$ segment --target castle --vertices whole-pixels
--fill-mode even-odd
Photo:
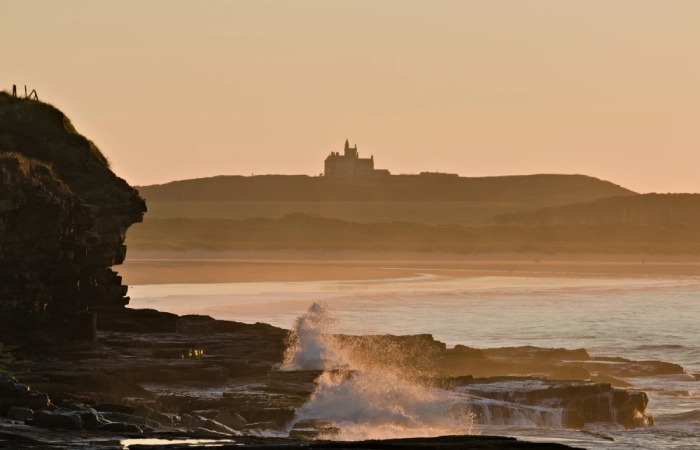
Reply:
[[[385,169],[375,169],[374,164],[373,155],[369,158],[360,158],[357,150],[357,146],[351,147],[346,139],[343,156],[338,152],[332,152],[325,160],[325,165],[324,176],[331,177],[362,177],[382,175],[389,175],[389,171]]]

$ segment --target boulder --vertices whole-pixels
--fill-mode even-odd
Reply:
[[[60,409],[53,412],[42,410],[35,412],[32,420],[27,422],[34,426],[53,428],[62,428],[76,430],[82,429],[82,421],[80,413],[73,411]]]
[[[181,418],[181,423],[189,429],[202,429],[230,436],[237,436],[241,434],[238,431],[224,425],[214,420],[195,415],[185,414]]]
[[[446,350],[445,354],[452,356],[458,356],[462,358],[471,359],[484,359],[485,357],[483,350],[465,346],[459,344],[451,348]]]
[[[77,412],[80,416],[84,429],[92,429],[97,427],[100,425],[101,421],[100,415],[92,408],[89,407]]]
[[[145,405],[139,405],[134,408],[133,415],[155,422],[162,426],[167,427],[173,427],[173,421],[171,417],[167,415],[157,411]]]
[[[332,422],[310,419],[312,420],[302,420],[295,423],[292,428],[289,434],[289,438],[294,439],[306,440],[327,439],[332,436],[336,435],[340,433],[340,429],[334,426]]]
[[[499,402],[486,402],[474,401],[472,412],[477,413],[477,419],[485,421],[490,424],[505,424],[518,415],[541,426],[546,425],[580,429],[587,424],[604,422],[620,424],[629,429],[641,427],[653,420],[644,414],[648,401],[645,393],[612,388],[610,384],[578,381],[554,381],[531,378],[515,377],[495,377],[479,379],[463,379],[459,389],[472,395],[476,398],[496,400]],[[561,410],[561,418],[556,412]]]
[[[37,410],[47,407],[50,403],[48,395],[40,392],[34,392],[29,385],[17,383],[16,380],[5,376],[0,379],[0,414],[6,414],[11,407],[15,407],[28,408],[32,410]]]
[[[143,434],[143,430],[138,426],[131,423],[113,422],[102,425],[101,429],[105,431],[116,433],[142,434]]]
[[[7,418],[12,420],[21,421],[31,420],[34,416],[34,412],[30,408],[13,406],[8,409],[6,416]]]
[[[212,419],[232,429],[237,430],[241,430],[245,428],[248,422],[240,415],[235,412],[232,416],[228,411],[223,411],[213,417]]]

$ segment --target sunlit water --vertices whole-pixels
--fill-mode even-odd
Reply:
[[[422,275],[411,278],[367,281],[332,281],[263,283],[141,285],[130,288],[132,308],[151,308],[183,314],[207,314],[216,318],[248,322],[264,322],[290,329],[315,301],[330,306],[337,320],[328,331],[352,334],[382,333],[403,334],[429,333],[449,345],[462,344],[479,348],[530,345],[546,347],[586,348],[592,356],[619,356],[641,360],[655,359],[681,364],[688,373],[700,373],[700,278],[692,277],[604,277],[466,277],[462,278]],[[459,431],[509,435],[540,440],[546,439],[592,448],[700,448],[700,384],[691,375],[627,379],[650,396],[648,413],[656,417],[657,425],[644,429],[626,431],[604,426],[586,433],[558,428],[555,419],[546,429],[526,422],[517,425],[472,425],[462,416]],[[416,387],[403,387],[394,393],[390,375],[382,382],[389,385],[386,391],[372,393],[406,404],[398,409],[412,411],[436,430],[455,430],[453,424],[441,417],[459,410],[464,399],[453,393],[446,397],[431,391],[415,391]],[[354,405],[347,426],[347,437],[391,437],[402,435],[383,419],[389,411],[361,411],[362,405]],[[352,387],[332,379],[321,380],[319,402],[307,404],[306,409],[327,407],[327,411],[337,411],[339,405],[348,405],[347,398],[357,398],[358,390],[377,385],[376,380],[359,378]],[[614,442],[603,439],[599,435],[614,438]]]

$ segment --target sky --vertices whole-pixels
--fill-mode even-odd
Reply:
[[[218,175],[302,174],[317,175],[323,171],[323,160],[332,151],[341,151],[346,138],[357,145],[361,157],[374,156],[375,166],[396,174],[435,171],[481,176],[545,173],[584,174],[611,181],[638,192],[700,192],[700,1],[594,0],[484,0],[480,1],[346,0],[154,1],[0,0],[0,90],[26,86],[67,114],[77,129],[100,146],[117,174],[135,186]]]

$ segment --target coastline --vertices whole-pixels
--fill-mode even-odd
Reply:
[[[700,277],[700,262],[696,257],[623,255],[565,255],[509,254],[468,255],[365,252],[297,252],[293,251],[247,252],[146,252],[132,251],[122,273],[125,282],[132,286],[154,284],[143,289],[175,289],[180,298],[173,300],[200,307],[200,303],[186,291],[187,287],[161,286],[156,284],[201,283],[196,289],[219,289],[205,284],[212,283],[252,283],[233,287],[235,293],[251,303],[234,306],[235,318],[199,310],[198,314],[210,314],[214,321],[241,320],[247,308],[257,308],[268,318],[270,307],[256,295],[247,295],[257,282],[276,284],[281,289],[293,289],[293,282],[313,282],[346,281],[385,281],[413,289],[409,278],[427,274],[466,279],[466,283],[480,283],[479,277],[511,277],[501,281],[513,285],[532,283],[539,277],[554,282],[593,283],[598,279],[637,279],[640,283],[686,279],[693,283]],[[637,384],[634,379],[654,377],[690,377],[676,361],[654,356],[635,359],[634,355],[623,352],[592,353],[581,360],[571,356],[588,349],[554,339],[562,348],[549,348],[550,342],[523,346],[514,341],[492,348],[485,342],[464,348],[465,339],[446,340],[440,336],[439,341],[455,347],[447,349],[439,366],[446,370],[456,369],[447,380],[476,377],[475,385],[497,386],[505,374],[510,374],[508,389],[517,389],[518,383],[530,383],[530,377],[563,379],[573,399],[579,386],[591,387],[611,384],[614,388],[640,396],[641,402],[635,408],[645,412],[648,399],[644,384]],[[554,434],[508,434],[522,442],[535,441],[606,448],[607,441],[634,442],[637,438],[626,431],[610,431],[585,437],[564,426]],[[554,357],[551,367],[541,365],[541,358],[528,354],[531,350],[565,354]],[[291,432],[319,432],[316,422],[301,420]],[[258,319],[240,322],[236,327],[266,327],[271,321]],[[410,323],[413,334],[402,331],[379,335],[417,338],[415,323]],[[214,352],[207,344],[205,354],[216,359],[236,352]],[[463,350],[482,352],[485,357],[473,359],[471,354],[452,355]],[[183,311],[170,311],[186,322],[194,317]],[[665,394],[657,392],[658,387],[650,394],[656,404]],[[485,427],[483,433],[501,434],[499,428]],[[273,299],[279,312],[285,299]],[[168,395],[179,392],[174,386],[168,386]],[[204,342],[201,336],[193,334],[194,342]],[[311,380],[316,387],[317,380],[311,378],[303,383],[306,388]],[[253,380],[239,377],[233,384]],[[454,367],[450,363],[452,356],[459,360]],[[528,352],[526,358],[511,352]],[[597,311],[611,311],[606,304]],[[514,442],[508,442],[504,448],[513,448]],[[230,399],[225,395],[219,408]],[[627,430],[648,426],[631,425]],[[568,393],[562,397],[566,403],[570,398]],[[653,415],[645,419],[653,424]],[[243,416],[248,417],[249,411],[242,411]],[[447,279],[450,284],[460,281]],[[641,367],[646,373],[636,372]],[[613,312],[610,317],[620,317]]]
[[[437,253],[282,251],[231,251],[227,252],[199,251],[180,252],[172,251],[148,251],[130,250],[126,263],[116,268],[127,285],[189,283],[283,282],[345,280],[372,280],[410,277],[419,274],[438,274],[444,276],[534,276],[558,277],[623,276],[658,277],[677,276],[686,277],[700,276],[700,256],[638,255],[577,255],[557,254],[553,255],[533,254],[480,254],[460,255]]]
[[[28,354],[30,380],[59,407],[40,416],[55,420],[93,412],[82,404],[95,405],[95,422],[104,428],[91,429],[91,442],[110,437],[113,429],[128,438],[214,439],[224,447],[283,448],[291,444],[301,448],[376,448],[377,441],[345,437],[337,442],[319,441],[329,429],[341,434],[342,430],[312,415],[297,417],[318,387],[321,370],[301,366],[289,371],[277,370],[287,345],[287,331],[264,323],[245,323],[201,315],[201,303],[187,297],[183,300],[199,308],[197,314],[178,315],[145,309],[127,309],[118,314],[98,318],[97,344],[79,343],[69,348],[61,341],[56,348],[44,342]],[[441,406],[466,392],[480,399],[471,405],[476,417],[523,412],[536,423],[556,424],[556,432],[545,435],[522,433],[509,437],[490,437],[502,432],[498,424],[482,423],[481,436],[449,436],[381,441],[380,446],[462,448],[571,448],[614,441],[628,431],[581,434],[587,423],[610,422],[627,431],[645,428],[655,420],[645,413],[649,399],[644,389],[627,389],[629,377],[682,376],[683,366],[658,360],[616,359],[589,355],[585,348],[455,346],[451,347],[427,334],[381,334],[359,341],[346,341],[343,355],[368,355],[367,349],[381,349],[369,358],[390,367],[413,367],[417,361],[427,361],[419,380],[436,380],[443,396],[431,399]],[[132,253],[122,273],[129,285],[152,284],[276,281],[287,290],[286,281],[363,280],[406,277],[429,273],[458,277],[504,276],[582,278],[576,282],[589,282],[584,278],[697,276],[700,264],[691,259],[670,258],[640,264],[633,255],[626,259],[552,257],[547,261],[540,255],[472,255],[468,258],[440,255],[361,253],[322,254],[283,252],[197,253]],[[13,428],[5,434],[18,441],[31,433],[33,443],[56,442],[59,438],[48,421]],[[398,391],[403,395],[434,393],[436,385],[411,382],[410,378],[403,379]],[[616,398],[614,420],[609,417],[610,407],[592,415],[578,405],[583,397],[585,404],[599,404],[603,399]],[[61,431],[60,439],[69,447],[84,440],[83,422],[73,430]],[[258,438],[264,430],[286,430],[287,438]],[[518,399],[526,393],[532,398],[525,402],[503,402],[500,398],[504,391]],[[173,448],[205,448],[195,443],[181,445],[168,443]],[[55,364],[58,346],[67,363]],[[352,391],[353,398],[372,399],[361,392]],[[543,409],[566,413],[541,416]],[[351,381],[339,390],[354,389]],[[386,348],[401,349],[388,356]],[[533,388],[533,374],[541,378]]]

